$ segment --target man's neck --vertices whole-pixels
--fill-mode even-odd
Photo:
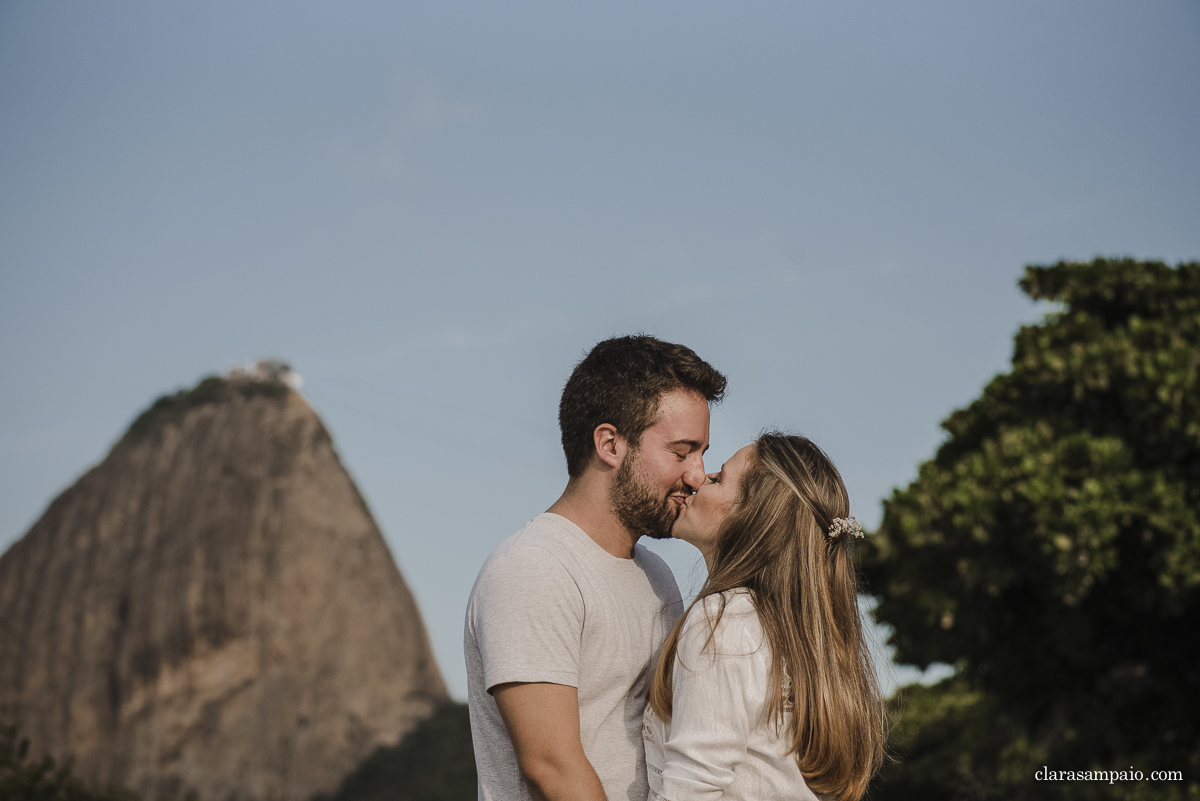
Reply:
[[[606,487],[580,480],[576,480],[568,484],[562,495],[547,511],[562,516],[578,526],[595,542],[608,553],[620,558],[632,558],[636,539],[619,521],[613,511]]]

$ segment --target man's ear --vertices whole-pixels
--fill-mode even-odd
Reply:
[[[605,464],[612,468],[619,468],[626,454],[628,446],[626,441],[612,424],[605,423],[596,427],[593,433],[596,456]]]

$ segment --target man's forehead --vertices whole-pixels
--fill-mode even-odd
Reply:
[[[709,409],[708,401],[699,393],[688,389],[675,389],[663,393],[659,396],[656,406],[655,423],[662,421],[665,417],[693,413],[698,413],[702,410],[706,416]]]
[[[709,407],[707,401],[700,394],[686,390],[677,390],[664,394],[660,399],[655,421],[647,431],[661,436],[669,443],[686,443],[696,447],[707,447],[709,416]]]

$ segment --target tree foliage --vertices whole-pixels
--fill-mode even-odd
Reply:
[[[477,793],[477,777],[467,705],[451,701],[440,708],[395,746],[380,748],[347,777],[333,796],[318,795],[313,801],[474,801]],[[19,737],[16,726],[0,726],[0,801],[140,801],[139,796],[131,791],[86,781],[74,776],[69,765],[60,765],[48,756],[34,763],[28,759],[29,740]],[[187,801],[196,801],[189,795]]]
[[[1024,737],[1023,756],[983,745],[973,772],[999,786],[1007,766],[1040,759],[1062,768],[1127,767],[1183,770],[1193,793],[1200,789],[1200,672],[1194,650],[1200,634],[1200,265],[1099,259],[1028,268],[1020,285],[1031,298],[1060,304],[1039,324],[1022,328],[1016,338],[1011,372],[994,377],[978,399],[943,422],[949,436],[912,484],[884,502],[884,518],[863,563],[872,591],[880,596],[877,618],[893,626],[897,660],[923,665],[939,661],[958,665],[958,679],[921,696],[921,709],[935,708],[937,693],[956,693],[982,716],[1002,711],[1011,746]],[[969,748],[971,738],[945,738],[946,753]]]
[[[444,705],[394,747],[379,749],[345,780],[332,799],[320,799],[316,801],[474,801],[477,793],[477,775],[471,736],[468,708],[465,704],[451,702]]]
[[[96,785],[73,776],[69,765],[57,765],[54,759],[47,757],[35,762],[28,761],[29,739],[19,737],[17,726],[0,726],[0,801],[138,801],[138,797],[130,791]]]

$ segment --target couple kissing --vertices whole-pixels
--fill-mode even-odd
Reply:
[[[832,461],[808,438],[767,432],[729,457],[717,472],[705,473],[710,407],[724,396],[727,379],[690,349],[646,335],[600,341],[574,369],[561,394],[559,420],[569,478],[560,499],[493,550],[479,573],[468,603],[464,639],[471,724],[481,801],[765,801],[777,799],[859,799],[882,762],[886,732],[883,701],[863,636],[851,548],[863,532],[849,512],[849,495]],[[667,563],[638,541],[678,538],[698,547],[708,567],[708,580],[687,610]]]

